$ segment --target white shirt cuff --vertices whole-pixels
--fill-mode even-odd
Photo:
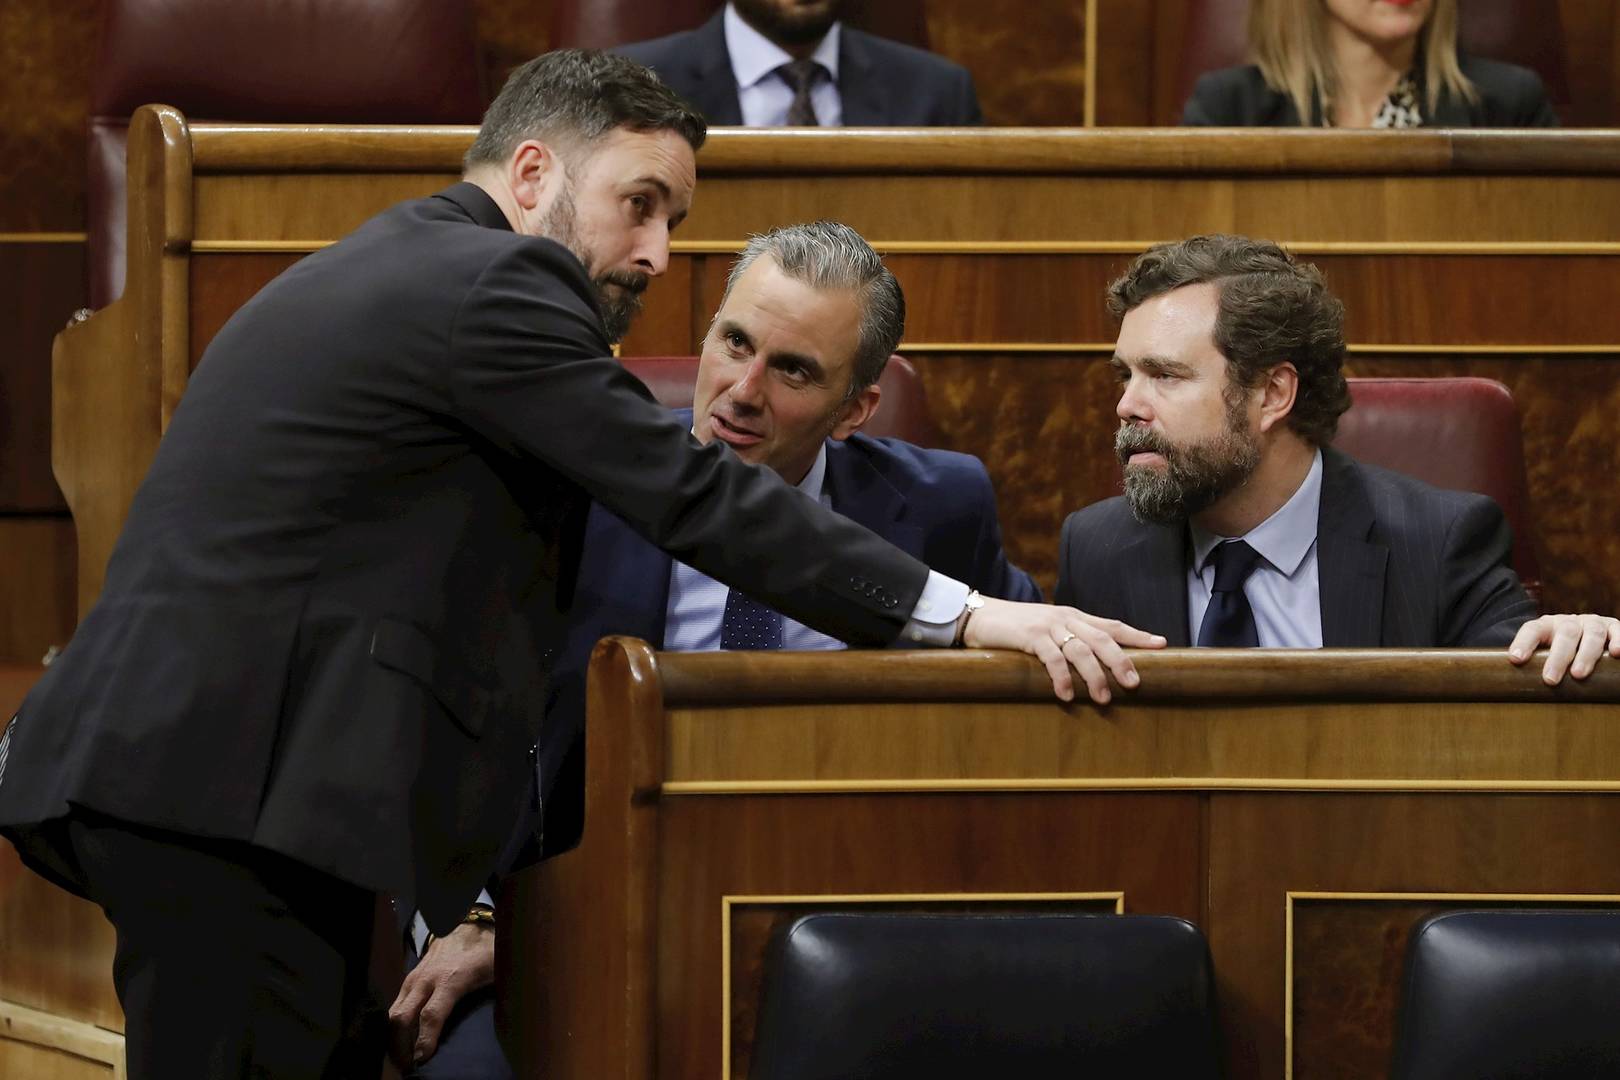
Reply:
[[[908,622],[902,631],[902,640],[917,645],[935,647],[951,647],[954,643],[956,624],[964,609],[969,590],[966,584],[931,570],[925,586]]]

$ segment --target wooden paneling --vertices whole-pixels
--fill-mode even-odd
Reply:
[[[37,663],[52,645],[65,645],[77,621],[76,602],[77,551],[73,523],[66,515],[32,515],[24,516],[0,516],[0,614],[0,663]]]
[[[1057,704],[1037,662],[1025,656],[974,653],[654,654],[643,643],[614,638],[599,644],[590,677],[586,831],[580,848],[520,876],[503,899],[501,949],[509,1036],[527,1070],[553,1077],[713,1077],[748,1055],[758,951],[770,925],[802,906],[861,908],[875,897],[1122,894],[1124,911],[1173,913],[1195,920],[1209,938],[1232,1077],[1283,1077],[1291,1021],[1296,1076],[1379,1075],[1388,1056],[1404,933],[1420,911],[1472,901],[1588,905],[1620,893],[1620,726],[1620,667],[1603,667],[1587,684],[1551,690],[1495,652],[1178,650],[1137,656],[1143,686],[1105,709]]]
[[[1086,64],[1086,0],[1051,0],[1036,4],[983,3],[979,0],[926,0],[930,49],[966,67],[973,74],[986,124],[1016,126],[1043,125],[1079,126],[1085,122]]]
[[[84,217],[85,135],[90,79],[101,0],[9,0],[0,7],[0,61],[8,75],[0,83],[0,113],[8,119],[0,128],[0,190],[7,192],[0,209],[0,232],[82,231]]]
[[[1620,851],[1612,841],[1620,822],[1620,800],[1613,796],[1529,795],[1515,796],[1217,794],[1211,797],[1208,934],[1218,977],[1217,992],[1229,1023],[1241,1023],[1252,1037],[1228,1043],[1233,1075],[1281,1077],[1284,1058],[1288,892],[1417,894],[1387,902],[1351,896],[1294,900],[1294,1066],[1298,1077],[1381,1075],[1393,1046],[1390,1022],[1398,999],[1406,922],[1427,910],[1430,894],[1489,894],[1499,903],[1525,894],[1558,896],[1536,906],[1578,905],[1620,893]],[[1493,906],[1454,899],[1434,904],[1443,908]]]
[[[703,1079],[719,1076],[720,1035],[728,1010],[731,1023],[731,1076],[745,1076],[765,942],[771,922],[820,906],[816,898],[837,894],[959,897],[941,904],[895,903],[904,910],[936,905],[982,910],[993,905],[1023,910],[1113,910],[1115,900],[964,899],[1029,894],[1122,894],[1125,910],[1199,918],[1197,795],[1158,799],[1137,795],[1081,794],[1059,798],[1006,794],[947,800],[927,795],[859,796],[782,796],[666,799],[660,807],[663,867],[659,889],[659,1038],[657,1076]],[[722,920],[721,897],[793,897],[765,902],[764,926],[735,918],[720,925],[721,935],[690,932]],[[1114,840],[1127,832],[1161,857],[1147,862],[1130,859]],[[724,935],[729,935],[732,985],[724,992]],[[826,903],[837,909],[869,908],[865,900]]]
[[[46,1011],[69,1020],[121,1031],[124,1023],[110,976],[115,932],[98,907],[65,892],[24,868],[11,844],[0,839],[0,952],[7,960],[0,968],[0,1000]]]
[[[9,242],[0,237],[0,296],[6,297],[8,317],[0,333],[0,512],[58,512],[66,509],[50,469],[50,420],[51,340],[84,301],[83,245],[76,242]]]

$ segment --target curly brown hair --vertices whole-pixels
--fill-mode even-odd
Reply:
[[[1135,259],[1125,274],[1109,285],[1108,308],[1117,319],[1149,299],[1189,285],[1213,283],[1219,296],[1213,341],[1227,361],[1231,387],[1238,392],[1256,387],[1277,364],[1292,362],[1300,377],[1288,426],[1314,446],[1330,443],[1350,399],[1342,369],[1345,353],[1342,303],[1330,292],[1320,271],[1314,265],[1299,261],[1275,243],[1240,236],[1212,234],[1154,246]]]

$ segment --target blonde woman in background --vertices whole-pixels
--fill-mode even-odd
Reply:
[[[1200,78],[1184,110],[1183,124],[1206,126],[1315,126],[1353,128],[1469,127],[1549,127],[1558,125],[1538,75],[1526,68],[1459,53],[1457,45],[1458,0],[1251,0],[1249,35],[1253,64],[1208,73]]]

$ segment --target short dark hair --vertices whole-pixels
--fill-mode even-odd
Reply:
[[[700,114],[662,83],[650,69],[623,57],[595,50],[567,49],[544,53],[514,70],[484,116],[478,135],[464,157],[464,168],[501,163],[527,138],[586,145],[619,128],[628,127],[637,131],[676,131],[697,151],[706,139],[707,124]]]
[[[722,304],[744,272],[760,255],[768,255],[786,275],[820,290],[847,289],[854,292],[860,307],[860,329],[846,400],[877,381],[904,334],[905,310],[903,291],[878,254],[856,230],[838,221],[821,221],[783,226],[752,237],[728,273]]]
[[[1346,350],[1343,333],[1343,305],[1328,289],[1323,276],[1316,266],[1297,260],[1276,243],[1217,233],[1148,248],[1108,290],[1109,309],[1117,319],[1149,299],[1189,285],[1212,283],[1218,290],[1218,310],[1213,341],[1226,359],[1231,386],[1251,390],[1273,366],[1291,361],[1299,373],[1299,383],[1288,425],[1315,446],[1330,443],[1350,399],[1342,368]]]

